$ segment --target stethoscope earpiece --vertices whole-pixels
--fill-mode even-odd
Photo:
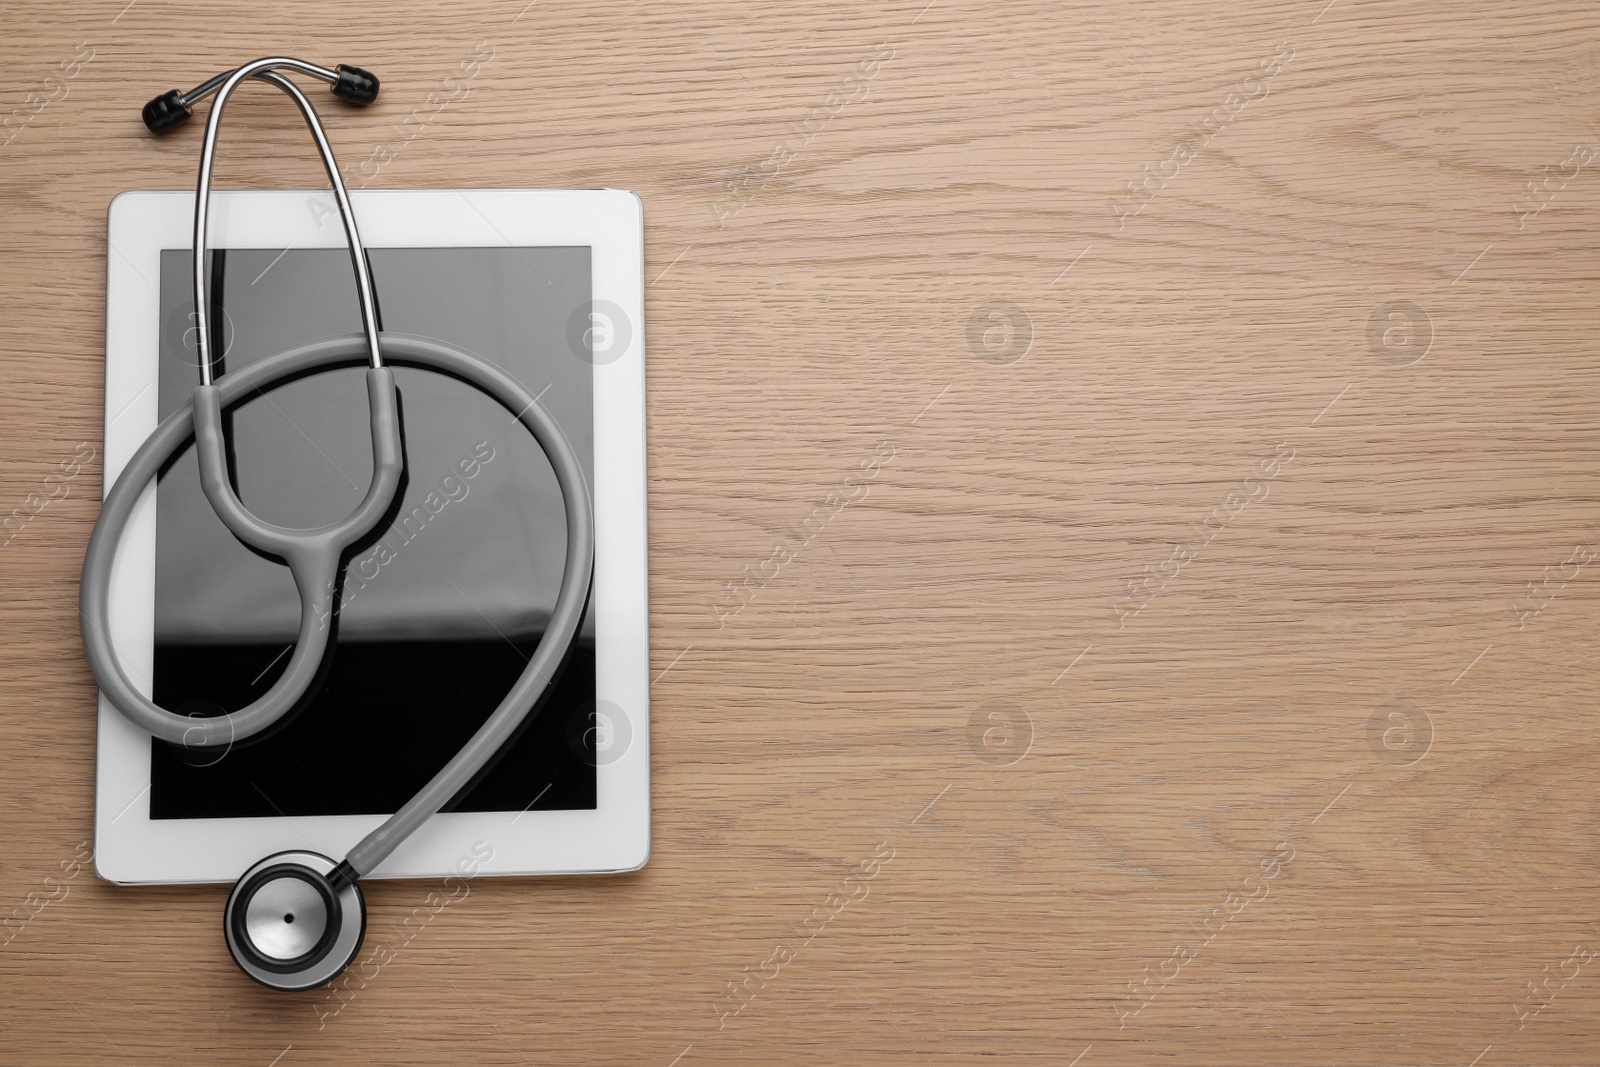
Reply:
[[[151,132],[161,134],[184,123],[192,116],[194,105],[221,87],[234,72],[230,70],[211,79],[187,93],[174,89],[160,95],[148,102],[142,109],[143,122]],[[364,106],[376,99],[380,88],[380,80],[370,72],[352,65],[340,64],[331,71],[302,61],[278,60],[275,66],[286,66],[328,82],[334,94],[352,103]],[[271,81],[276,80],[269,70],[251,76]]]
[[[192,110],[184,101],[183,96],[179,90],[173,89],[149,101],[142,109],[143,122],[151,132],[158,134],[183,123],[192,116]]]
[[[353,103],[364,106],[376,99],[380,86],[379,78],[362,68],[340,63],[335,69],[338,77],[332,86],[332,93]]]
[[[315,853],[298,851],[275,854],[260,861],[239,879],[229,896],[224,915],[225,937],[234,960],[246,974],[267,987],[285,991],[304,991],[330,982],[348,967],[362,947],[366,921],[364,900],[357,884],[332,859]]]

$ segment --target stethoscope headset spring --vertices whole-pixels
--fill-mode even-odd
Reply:
[[[589,487],[577,454],[555,421],[521,384],[482,358],[435,340],[379,332],[370,272],[351,205],[330,144],[310,100],[278,70],[293,70],[331,83],[334,94],[359,105],[372,102],[379,90],[377,77],[347,64],[331,70],[291,58],[269,57],[251,62],[209,80],[186,94],[173,89],[144,106],[144,122],[153,133],[172,128],[189,118],[194,104],[215,92],[204,134],[195,202],[193,241],[194,309],[200,380],[189,402],[165,417],[130,459],[106,496],[86,553],[82,577],[82,633],[86,654],[104,697],[135,724],[163,741],[193,749],[219,749],[265,732],[296,707],[314,684],[327,649],[329,615],[343,556],[382,522],[401,483],[405,457],[392,362],[454,376],[493,397],[530,431],[553,466],[566,511],[565,569],[549,623],[521,676],[477,732],[421,790],[338,861],[310,851],[281,852],[262,859],[238,878],[224,909],[224,936],[234,959],[249,977],[276,990],[305,990],[325,984],[349,966],[360,950],[365,930],[365,905],[358,883],[471,780],[517,730],[555,674],[581,623],[593,575],[594,533]],[[207,718],[186,717],[157,706],[125,675],[110,636],[111,568],[125,529],[146,486],[192,438],[197,448],[202,489],[221,521],[240,542],[288,565],[302,602],[298,641],[283,672],[264,695],[243,709]],[[269,82],[291,97],[307,123],[333,188],[356,277],[363,334],[312,341],[214,377],[204,268],[213,160],[223,107],[236,88],[249,78]],[[230,480],[222,415],[231,406],[287,378],[365,362],[374,468],[363,500],[344,520],[310,530],[281,527],[259,519],[242,504]]]

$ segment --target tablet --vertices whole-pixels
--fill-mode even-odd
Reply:
[[[433,776],[490,714],[532,654],[554,603],[566,551],[563,502],[548,460],[514,415],[454,377],[397,365],[407,471],[390,522],[346,559],[331,649],[315,692],[285,724],[227,749],[186,750],[151,738],[100,697],[96,775],[96,869],[105,880],[127,884],[231,882],[265,854],[307,848],[337,859]],[[650,849],[642,206],[634,194],[615,190],[354,191],[351,201],[369,257],[382,331],[435,338],[481,356],[518,380],[554,416],[582,459],[594,497],[595,575],[581,634],[528,724],[485,770],[369,876],[442,877],[464,866],[489,875],[618,872],[642,867]],[[112,569],[111,638],[129,676],[161,706],[192,716],[238,709],[263,694],[282,671],[297,630],[298,596],[286,567],[243,546],[219,523],[200,490],[192,440],[142,495]],[[209,258],[212,347],[225,371],[316,338],[361,331],[354,277],[336,204],[326,190],[214,193]],[[160,419],[187,401],[197,381],[191,249],[193,193],[129,192],[111,202],[108,232],[105,472],[107,489]],[[231,472],[244,503],[268,522],[305,529],[343,518],[363,496],[373,467],[362,368],[348,366],[297,377],[243,401],[226,416]]]

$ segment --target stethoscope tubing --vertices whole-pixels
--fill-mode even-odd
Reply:
[[[577,453],[554,419],[517,380],[481,358],[431,339],[386,333],[378,341],[389,363],[425,368],[454,376],[489,394],[529,430],[552,464],[567,515],[564,571],[553,612],[536,649],[519,678],[485,722],[447,764],[398,811],[354,846],[343,860],[356,876],[365,876],[467,784],[519,727],[554,675],[581,625],[594,573],[595,535],[590,489]],[[266,729],[289,709],[287,705],[266,721],[239,723],[229,715],[206,719],[187,718],[155,706],[126,676],[111,638],[110,597],[113,567],[124,530],[146,488],[166,462],[195,436],[195,409],[193,399],[165,417],[125,465],[105,499],[86,554],[82,577],[82,632],[86,652],[106,697],[137,725],[168,742],[193,745],[197,724],[210,724],[213,745]],[[359,365],[367,356],[365,337],[354,335],[313,341],[230,371],[213,383],[222,407],[228,407],[286,378],[312,371]],[[302,589],[302,644],[306,636],[306,598]],[[311,625],[325,652],[326,629]],[[322,656],[305,656],[313,673]]]

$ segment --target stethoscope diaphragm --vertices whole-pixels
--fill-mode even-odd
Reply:
[[[296,851],[279,853],[261,860],[237,881],[225,907],[224,928],[229,949],[244,972],[267,987],[288,991],[301,991],[325,984],[349,966],[362,946],[366,921],[364,899],[357,883],[338,878],[336,861],[316,853]]]

